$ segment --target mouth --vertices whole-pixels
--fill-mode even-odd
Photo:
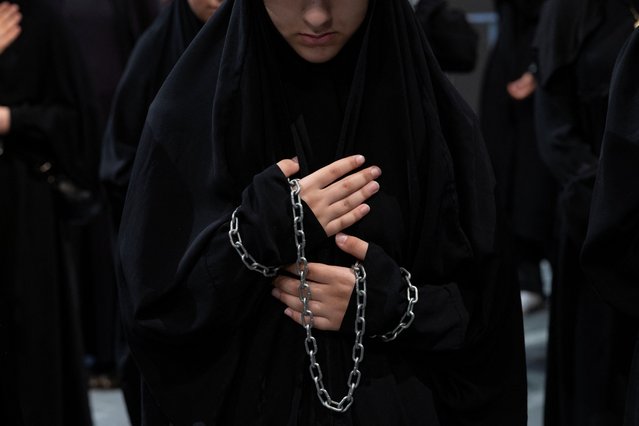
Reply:
[[[327,33],[319,34],[299,33],[299,37],[300,37],[302,44],[313,47],[316,46],[322,46],[330,44],[333,41],[337,34],[336,32],[325,32]]]

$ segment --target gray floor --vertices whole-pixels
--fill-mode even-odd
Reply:
[[[528,368],[529,410],[529,426],[542,426],[545,355],[547,336],[547,327],[548,315],[546,310],[541,310],[529,315],[525,319],[526,347]],[[95,426],[129,426],[122,396],[119,391],[91,391],[90,395]]]

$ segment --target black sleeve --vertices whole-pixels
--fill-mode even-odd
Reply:
[[[413,309],[415,318],[410,327],[398,334],[398,341],[406,343],[420,350],[437,351],[452,350],[461,347],[464,343],[468,321],[468,314],[457,284],[453,283],[442,285],[429,285],[425,283],[411,282],[418,288],[419,298]],[[393,330],[400,322],[408,307],[408,285],[395,261],[378,246],[371,243],[362,264],[366,270],[367,282],[366,330],[368,336],[379,336]],[[353,330],[356,310],[356,297],[354,293],[343,321],[341,331],[348,332]]]
[[[541,156],[555,178],[564,186],[580,176],[588,174],[597,167],[597,158],[587,143],[580,134],[577,113],[579,105],[572,89],[573,82],[568,71],[564,69],[561,74],[557,75],[548,87],[539,87],[535,97],[535,107],[538,142]]]
[[[471,72],[475,67],[477,59],[478,45],[479,38],[477,32],[467,20],[464,12],[458,9],[449,7],[447,3],[441,0],[421,0],[416,7],[416,14],[430,44],[434,54],[442,69],[447,72]]]
[[[145,229],[161,229],[158,225],[159,216],[174,217],[189,209],[189,201],[174,195],[170,180],[173,176],[163,167],[154,171],[161,180],[157,186],[141,189],[147,195],[153,197],[152,192],[159,191],[173,201],[160,209],[145,209],[139,214],[127,198],[124,215],[131,227],[119,236],[120,255],[126,281],[125,308],[135,321],[132,333],[168,342],[196,340],[203,327],[207,327],[207,333],[215,331],[227,336],[232,335],[268,291],[272,279],[247,268],[230,242],[228,233],[231,214],[237,206],[223,207],[218,220],[210,223],[188,242],[181,240],[183,223],[172,223],[170,228],[164,227],[161,232],[144,233]],[[295,263],[297,254],[295,248],[289,183],[277,166],[273,165],[255,177],[250,185],[243,191],[237,215],[239,232],[245,249],[256,261],[265,266],[274,267]],[[308,241],[323,242],[327,237],[323,229],[313,216],[306,214],[304,223]],[[189,321],[183,317],[187,307],[198,307]],[[158,168],[157,157],[144,158]],[[146,283],[154,283],[153,291],[148,290]],[[131,190],[135,192],[137,182],[134,178]]]

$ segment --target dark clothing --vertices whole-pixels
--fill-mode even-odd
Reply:
[[[551,257],[549,251],[551,244],[555,213],[555,182],[540,158],[534,125],[533,95],[523,100],[514,100],[507,91],[507,85],[518,79],[528,70],[534,59],[532,44],[543,0],[499,0],[494,3],[499,16],[499,37],[490,57],[484,72],[480,110],[481,125],[496,176],[499,199],[507,213],[513,239],[517,270],[521,289],[543,294],[539,265],[541,259]]]
[[[98,107],[96,113],[97,131],[90,144],[97,156],[115,90],[129,55],[140,33],[148,26],[158,10],[159,4],[157,0],[52,0],[57,3],[66,23],[76,40],[80,50],[75,53],[82,58],[89,75],[92,91],[95,95]],[[86,360],[92,374],[115,374],[118,348],[119,327],[117,303],[110,220],[104,200],[100,199],[102,209],[81,223],[69,228],[70,248],[75,259],[80,292],[80,301]],[[97,166],[91,171],[97,179]]]
[[[539,142],[542,156],[561,187],[559,201],[559,256],[553,289],[550,322],[545,424],[566,426],[587,424],[600,425],[621,424],[624,410],[623,403],[637,327],[624,316],[615,312],[598,297],[580,266],[579,255],[585,237],[593,185],[604,128],[611,75],[617,54],[633,28],[633,19],[626,1],[579,1],[571,5],[551,0],[540,25],[539,53],[540,87],[536,98]],[[562,40],[551,40],[547,37],[562,35]],[[553,22],[563,22],[560,27],[553,26]]]
[[[105,188],[110,204],[116,229],[118,228],[133,163],[149,107],[170,71],[203,25],[195,16],[185,0],[175,0],[167,7],[139,41],[132,53],[115,95],[103,142],[100,169],[100,178]]]
[[[600,295],[618,312],[622,312],[632,318],[631,323],[638,324],[639,310],[639,247],[637,243],[639,235],[639,130],[636,119],[639,112],[639,85],[637,79],[639,68],[639,31],[635,30],[618,58],[611,84],[610,101],[596,181],[593,196],[587,237],[582,252],[582,264]],[[639,345],[636,345],[629,383],[624,426],[639,426]]]
[[[415,12],[430,44],[434,54],[444,72],[471,72],[475,67],[477,60],[478,52],[479,36],[477,32],[467,20],[464,11],[451,7],[446,0],[420,0],[415,7]]]
[[[475,117],[439,70],[409,3],[402,0],[371,1],[365,22],[336,58],[324,64],[310,65],[292,52],[271,23],[261,1],[227,0],[181,58],[150,107],[123,212],[120,241],[122,307],[131,348],[158,408],[175,424],[243,424],[524,425],[526,421],[526,390],[521,319],[517,290],[503,276],[498,249],[493,177]],[[246,268],[229,241],[229,219],[237,205],[242,241],[256,259],[269,266],[296,263],[289,184],[275,162],[297,155],[304,176],[331,160],[358,153],[383,170],[380,192],[370,199],[371,213],[346,231],[371,243],[363,265],[367,271],[366,336],[392,330],[406,309],[406,289],[398,265],[407,267],[420,292],[413,325],[391,344],[366,337],[361,381],[350,410],[339,415],[319,404],[304,348],[304,330],[282,314],[283,305],[270,296],[271,280]],[[333,398],[342,398],[352,363],[354,300],[338,333],[315,330],[324,382]],[[306,206],[305,216],[306,253],[310,261],[350,267],[355,261],[338,250]],[[312,70],[312,85],[300,86],[300,74],[292,70]],[[315,118],[314,108],[342,112],[322,121]]]
[[[0,157],[0,284],[2,347],[0,364],[1,392],[0,423],[10,425],[82,426],[91,424],[86,389],[86,379],[83,367],[76,283],[73,278],[66,247],[64,213],[71,204],[59,185],[62,181],[86,188],[94,188],[95,180],[91,175],[97,160],[89,144],[95,128],[91,114],[94,106],[89,102],[91,93],[83,66],[78,62],[75,49],[59,15],[44,2],[35,1],[19,2],[22,17],[20,37],[0,55],[0,104],[11,108],[11,128],[9,133],[1,137],[2,153]]]
[[[203,25],[194,15],[186,0],[174,0],[162,13],[150,28],[142,36],[131,55],[115,95],[103,142],[100,169],[100,177],[109,201],[109,205],[113,226],[117,234],[122,210],[132,168],[148,109],[168,74]],[[131,357],[127,347],[119,360],[121,364],[121,386],[125,396],[130,419],[133,425],[142,425],[141,400],[149,392],[141,384],[137,367]],[[151,419],[147,403],[147,424],[163,424],[156,418],[163,418],[160,412]],[[147,396],[150,404],[153,400]]]

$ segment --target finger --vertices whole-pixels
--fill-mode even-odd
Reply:
[[[356,237],[347,235],[342,233],[336,235],[335,241],[338,247],[343,251],[351,255],[357,259],[363,261],[366,255],[368,248],[369,244],[366,242]]]
[[[330,219],[333,220],[347,213],[360,206],[368,199],[378,192],[380,188],[379,182],[372,181],[358,191],[347,196],[331,204],[330,209]]]
[[[327,330],[334,331],[340,328],[335,326],[326,318],[317,316],[313,316],[313,328],[321,330]],[[285,308],[284,314],[290,317],[294,321],[303,327],[302,317],[301,312],[294,310],[290,308]]]
[[[329,204],[332,204],[340,201],[354,193],[355,193],[367,187],[375,179],[381,176],[381,169],[376,166],[372,166],[349,176],[343,178],[325,188],[323,195],[327,200]]]
[[[366,204],[361,204],[361,205],[347,213],[335,219],[327,224],[325,231],[329,237],[334,235],[346,229],[354,224],[360,220],[366,215],[370,212],[370,207]]]
[[[288,178],[290,177],[299,171],[299,164],[296,157],[293,159],[285,159],[278,162],[277,164],[280,169],[284,175]]]
[[[299,312],[303,311],[303,304],[298,295],[294,295],[280,291],[278,288],[274,288],[271,292],[272,296],[287,306],[287,307]],[[308,309],[312,312],[314,316],[319,317],[323,317],[324,311],[321,303],[313,300],[308,300]]]
[[[336,161],[320,169],[304,178],[301,182],[305,187],[314,188],[324,188],[361,166],[366,161],[363,155],[353,155]]]

